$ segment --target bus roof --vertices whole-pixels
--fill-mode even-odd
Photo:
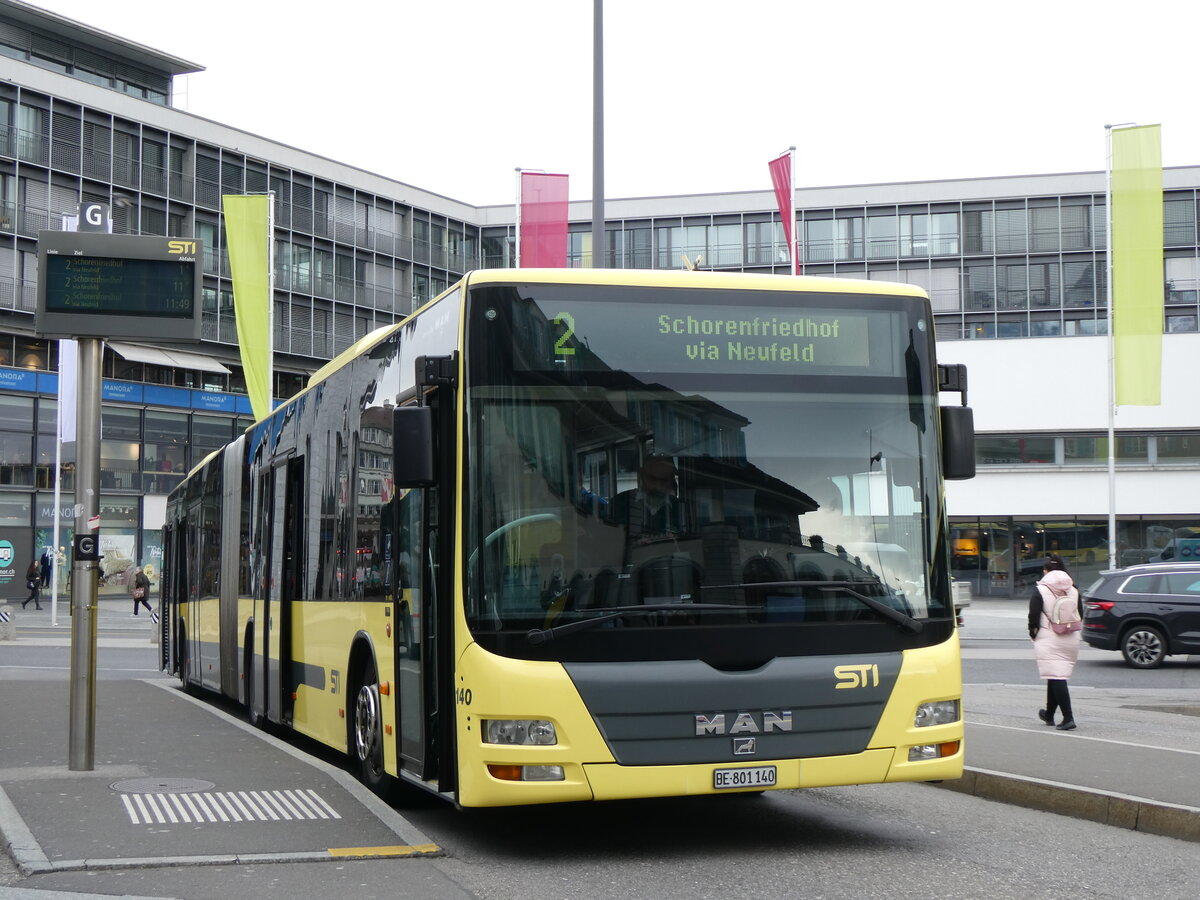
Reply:
[[[520,282],[619,285],[674,288],[696,286],[706,289],[736,289],[745,290],[888,294],[921,297],[928,296],[923,289],[915,285],[894,282],[815,276],[801,276],[795,277],[779,275],[656,269],[482,269],[467,274],[463,280],[471,285]]]

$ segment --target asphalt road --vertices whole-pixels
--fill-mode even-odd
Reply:
[[[557,900],[561,898],[897,898],[1076,898],[1191,898],[1196,895],[1195,844],[1010,806],[923,785],[901,784],[769,793],[762,795],[464,811],[424,798],[400,811],[446,851],[443,858],[196,867],[145,866],[113,871],[56,872],[20,880],[6,859],[0,858],[0,900],[48,897],[28,890],[81,892],[88,896],[319,898],[334,896]],[[989,691],[989,685],[1038,685],[1019,606],[991,601],[973,605],[962,635],[967,692]],[[1200,697],[1200,661],[1172,660],[1159,671],[1138,672],[1125,668],[1117,654],[1084,655],[1072,684],[1078,695],[1120,687],[1150,696]],[[0,699],[4,680],[66,680],[69,667],[68,648],[0,645]],[[98,654],[99,679],[159,678],[146,631],[135,630]],[[0,769],[6,732],[13,724],[0,718]],[[1181,716],[1182,729],[1196,720]]]

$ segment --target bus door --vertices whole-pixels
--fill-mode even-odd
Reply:
[[[242,488],[241,475],[243,456],[244,436],[240,436],[223,454],[223,498],[220,527],[223,540],[236,540],[239,545],[237,553],[221,553],[220,558],[219,599],[220,685],[222,694],[235,700],[240,700],[240,687],[238,683],[238,670],[240,662],[237,653],[237,645],[242,636],[238,634],[238,605],[242,589],[241,566],[241,498]]]
[[[176,623],[180,620],[180,588],[188,582],[182,567],[183,556],[181,552],[183,524],[173,519],[164,530],[163,543],[163,562],[160,574],[160,619],[159,628],[161,669],[171,674],[178,674],[181,651],[177,641]]]
[[[265,715],[269,721],[289,723],[292,715],[292,691],[291,604],[298,600],[302,581],[301,535],[303,502],[303,457],[283,457],[275,461],[271,474],[271,494],[268,508],[272,510],[270,522],[264,616],[256,620],[255,641],[261,631],[261,647],[265,655],[265,664],[262,668],[262,693]]]
[[[453,373],[457,360],[449,357],[418,361],[419,382],[422,366],[431,373],[421,382],[428,389],[423,397],[424,408],[412,406],[397,410],[396,468],[397,502],[394,543],[397,554],[396,613],[400,638],[397,649],[400,754],[404,769],[424,781],[436,780],[441,792],[454,790],[453,741],[452,605],[453,501],[456,490],[456,471]],[[404,414],[414,410],[426,429],[417,440],[405,435]],[[425,453],[428,478],[411,477],[411,460],[405,457],[410,452]]]

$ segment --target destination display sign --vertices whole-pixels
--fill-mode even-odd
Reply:
[[[684,372],[811,375],[826,374],[892,376],[903,375],[903,351],[907,344],[907,314],[902,311],[853,307],[848,297],[845,310],[824,304],[793,309],[738,305],[720,306],[680,303],[628,302],[604,299],[568,300],[539,296],[536,303],[546,320],[539,353],[517,355],[518,367],[586,370],[609,369],[636,372],[680,373]]]
[[[202,269],[202,245],[196,240],[77,232],[41,232],[39,236],[39,264],[38,297],[35,330],[42,337],[147,338],[196,341],[200,340]]]

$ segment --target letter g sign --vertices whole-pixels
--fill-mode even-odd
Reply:
[[[106,233],[110,231],[111,213],[108,204],[98,202],[80,203],[78,213],[78,230],[89,232],[102,232]]]

